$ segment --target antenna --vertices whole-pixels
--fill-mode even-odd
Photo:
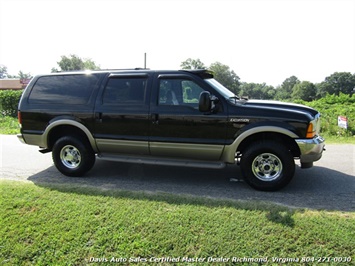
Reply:
[[[146,66],[146,62],[147,58],[146,57],[146,53],[144,53],[144,69],[148,68]]]

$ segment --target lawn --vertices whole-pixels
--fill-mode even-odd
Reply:
[[[102,262],[129,265],[145,262],[150,264],[167,265],[181,264],[200,265],[207,263],[214,266],[224,261],[226,266],[245,261],[250,265],[266,264],[273,265],[289,265],[291,261],[295,261],[297,265],[314,264],[319,260],[335,266],[341,260],[343,265],[350,265],[355,259],[355,213],[345,212],[333,212],[296,209],[258,202],[242,201],[227,201],[205,198],[199,198],[158,193],[154,194],[149,193],[114,190],[105,190],[59,186],[51,188],[44,184],[40,186],[27,182],[0,181],[0,265],[84,265],[94,262]]]
[[[0,114],[0,134],[15,134],[20,133],[20,129],[19,125],[18,120],[19,119],[7,116],[4,116]]]
[[[331,212],[289,208],[260,202],[242,201],[226,201],[214,199],[189,197],[158,193],[150,194],[141,192],[100,190],[79,187],[49,186],[37,186],[28,182],[0,181],[0,265],[84,265],[95,263],[122,265],[144,263],[154,265],[201,265],[205,264],[216,265],[222,262],[226,265],[232,265],[244,262],[248,265],[311,265],[325,262],[329,265],[347,265],[354,264],[355,256],[355,212]],[[0,116],[0,134],[19,134],[18,119]],[[355,143],[355,137],[338,137],[329,135],[325,137],[328,143]]]

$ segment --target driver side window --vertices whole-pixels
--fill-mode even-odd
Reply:
[[[159,105],[177,105],[190,106],[196,108],[198,107],[200,93],[204,91],[200,86],[193,81],[186,79],[161,79],[159,86]]]

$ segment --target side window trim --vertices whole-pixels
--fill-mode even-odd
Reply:
[[[121,74],[123,73],[118,74],[112,73],[107,77],[110,78],[116,78],[114,77],[119,78],[147,78],[149,77],[147,73],[127,73]]]
[[[193,80],[192,77],[188,76],[189,75],[179,74],[160,74],[159,76],[158,74],[158,79],[180,79]]]

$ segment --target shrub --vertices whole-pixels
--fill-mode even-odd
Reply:
[[[10,116],[15,117],[17,116],[18,104],[22,94],[23,90],[2,90],[4,91],[0,91],[0,114],[1,114],[5,116]]]
[[[339,96],[331,95],[328,94],[327,96],[315,101],[310,102],[300,101],[296,101],[298,102],[316,109],[321,113],[321,132],[328,133],[329,135],[340,136],[351,136],[355,135],[355,95],[350,96],[341,92]],[[347,130],[342,128],[338,127],[338,116],[346,116],[348,121],[348,126]]]

